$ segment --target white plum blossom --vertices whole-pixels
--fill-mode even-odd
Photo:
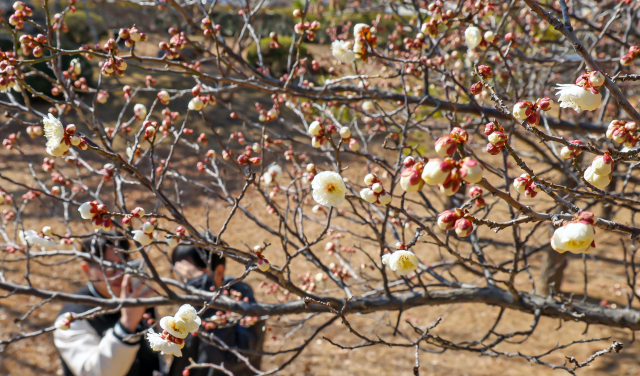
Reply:
[[[64,142],[65,130],[61,122],[50,113],[47,116],[43,117],[44,131],[45,137],[47,138],[46,149],[47,153],[53,156],[61,156],[69,149],[70,145]]]
[[[19,238],[24,246],[30,245],[40,247],[47,249],[52,249],[58,244],[54,241],[43,237],[40,237],[38,233],[34,230],[29,230],[25,231],[19,231]]]
[[[390,254],[386,254],[382,256],[382,263],[388,266],[392,270],[396,272],[401,275],[405,276],[411,273],[417,269],[419,265],[419,261],[413,252],[404,250],[398,250]]]
[[[451,168],[449,164],[440,159],[430,159],[423,169],[422,178],[426,183],[430,185],[434,185],[443,184],[447,180],[451,173]]]
[[[266,172],[262,177],[263,182],[267,185],[272,184],[270,183],[275,182],[283,177],[283,171],[281,166],[276,163],[273,163],[268,167]]]
[[[155,226],[149,222],[145,222],[140,230],[136,230],[131,232],[134,234],[133,239],[139,243],[144,246],[151,244],[154,240],[153,233]]]
[[[382,192],[378,197],[378,201],[379,201],[381,205],[386,205],[390,203],[392,198],[391,194],[385,191],[386,192]]]
[[[147,339],[149,342],[152,349],[160,352],[164,355],[172,355],[178,357],[182,356],[181,350],[185,343],[180,344],[170,341],[162,337],[162,335],[154,332],[151,328],[149,331],[147,334]]]
[[[346,187],[340,174],[332,171],[323,171],[315,176],[312,182],[312,187],[313,191],[312,195],[315,201],[320,204],[329,207],[333,207],[341,204],[344,200],[346,192]]]
[[[165,240],[168,246],[172,248],[178,246],[179,242],[179,240],[175,237],[166,237]]]
[[[483,175],[483,167],[476,160],[466,157],[463,161],[462,165],[460,169],[460,175],[465,182],[472,184],[478,183],[482,181]]]
[[[67,330],[70,328],[70,324],[69,320],[63,317],[60,317],[59,319],[55,321],[54,326],[56,329],[61,330]]]
[[[367,112],[372,112],[375,110],[375,106],[373,102],[371,101],[364,101],[361,106],[364,111]]]
[[[133,109],[137,119],[140,120],[142,120],[146,117],[147,113],[147,109],[145,105],[141,103],[137,103],[134,107]]]
[[[476,47],[482,42],[483,36],[482,31],[477,27],[473,26],[469,26],[465,31],[465,42],[468,48],[472,49]]]
[[[149,234],[145,233],[141,230],[135,230],[131,232],[134,234],[133,239],[139,243],[144,246],[151,244],[153,241],[153,237]]]
[[[563,227],[556,229],[551,240],[551,245],[554,250],[558,252],[563,253],[568,251],[574,253],[590,253],[595,233],[591,224],[577,222],[579,223],[570,223]]]
[[[318,136],[321,134],[322,128],[321,124],[317,121],[313,121],[309,126],[309,133],[314,136]]]
[[[203,107],[204,103],[202,99],[199,98],[201,97],[193,97],[188,104],[188,109],[192,111],[200,111]]]
[[[85,219],[93,219],[97,213],[93,212],[92,211],[93,207],[90,202],[85,202],[77,209],[80,213],[82,218]]]
[[[361,190],[360,195],[362,199],[370,203],[374,203],[378,200],[374,192],[369,188],[365,188]]]
[[[579,113],[584,110],[588,111],[592,111],[598,108],[602,101],[602,94],[596,94],[579,86],[571,84],[560,84],[555,88],[560,91],[556,94],[559,98],[561,108],[571,108]]]
[[[351,49],[351,42],[340,40],[335,40],[331,46],[333,56],[339,61],[343,63],[350,64],[354,62],[356,58],[355,53]]]
[[[603,189],[609,185],[611,181],[611,174],[602,175],[596,174],[595,170],[593,166],[589,166],[584,172],[584,176],[585,180],[599,189]]]
[[[179,308],[178,312],[174,315],[174,319],[178,326],[184,326],[189,333],[197,331],[201,324],[201,318],[197,314],[197,312],[194,307],[188,304],[184,304]]]

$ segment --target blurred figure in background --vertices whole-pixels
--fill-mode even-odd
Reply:
[[[117,312],[98,316],[89,320],[81,319],[72,321],[66,330],[60,328],[53,331],[54,343],[61,357],[64,376],[152,376],[160,374],[161,359],[158,353],[151,350],[148,342],[140,335],[131,337],[132,334],[146,331],[149,327],[147,320],[155,317],[154,308],[126,307]],[[104,271],[98,262],[84,259],[80,265],[88,280],[88,284],[79,290],[76,294],[99,298],[112,298],[109,287],[114,296],[124,299],[129,298],[143,297],[144,283],[138,283],[129,275],[124,275],[122,270],[105,266]],[[123,265],[129,261],[128,253],[116,250],[129,250],[129,243],[126,239],[112,240],[115,234],[102,234],[82,240],[81,251],[89,254],[98,259],[103,259],[112,263]],[[83,313],[96,307],[80,303],[68,303],[63,307],[57,320],[63,320],[66,313]]]
[[[249,361],[256,370],[260,369],[262,347],[264,342],[265,334],[263,330],[264,322],[260,321],[247,326],[241,324],[229,325],[217,325],[212,329],[205,329],[206,322],[212,317],[216,317],[217,309],[207,309],[202,316],[203,322],[202,335],[187,337],[182,351],[183,356],[179,358],[174,358],[170,371],[170,376],[181,376],[184,368],[190,364],[189,357],[198,363],[210,363],[223,366],[237,376],[250,375],[255,374],[245,362],[216,342],[214,336],[230,348],[236,350]],[[225,277],[225,258],[195,246],[179,246],[174,249],[171,257],[175,270],[186,279],[188,285],[207,291],[214,290],[235,279],[229,276]],[[241,294],[241,298],[253,304],[255,300],[252,288],[248,284],[241,282],[236,282],[231,288],[232,293]],[[216,376],[225,374],[212,368],[190,369],[190,376]],[[206,265],[210,258],[209,267]]]

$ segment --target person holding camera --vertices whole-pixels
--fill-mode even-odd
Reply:
[[[223,365],[225,369],[237,376],[252,375],[257,374],[252,369],[259,370],[262,356],[262,348],[265,336],[263,329],[265,321],[258,321],[249,326],[241,323],[227,322],[223,324],[216,324],[211,320],[218,317],[216,310],[209,308],[201,316],[205,325],[201,329],[202,333],[197,336],[190,336],[186,338],[184,347],[182,351],[183,356],[179,358],[174,358],[169,371],[169,376],[181,376],[184,368],[190,364],[189,359],[193,359],[197,363],[205,363]],[[178,246],[173,250],[171,260],[177,273],[187,280],[186,284],[205,291],[211,291],[221,287],[234,280],[232,276],[225,276],[226,261],[224,257],[195,246]],[[231,287],[232,293],[246,302],[252,303],[256,302],[252,288],[244,282],[236,282]],[[192,368],[189,376],[214,376],[225,375],[225,373],[211,368]],[[240,355],[244,359],[240,359],[236,354]]]
[[[72,320],[68,325],[59,326],[53,333],[55,346],[61,357],[64,376],[152,376],[160,374],[162,360],[159,353],[153,351],[141,334],[133,335],[147,330],[155,317],[154,309],[141,307],[125,307],[116,312],[97,316],[87,320],[83,319]],[[96,261],[84,259],[80,265],[89,282],[75,294],[104,299],[115,297],[123,299],[145,297],[151,292],[129,275],[124,275],[123,270],[104,266]],[[117,248],[129,250],[129,243],[126,239],[116,240],[114,234],[101,234],[84,239],[81,245],[81,251],[89,254],[95,259],[101,259],[116,264],[123,265],[129,261],[127,252],[117,252]],[[80,314],[96,308],[90,305],[70,302],[64,305],[57,320],[64,323],[70,313]]]

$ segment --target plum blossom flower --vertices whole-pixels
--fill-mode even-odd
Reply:
[[[201,324],[201,318],[197,314],[197,312],[194,307],[188,304],[184,304],[179,308],[178,312],[174,315],[174,319],[178,326],[183,326],[189,333],[197,331]]]
[[[477,27],[473,26],[469,26],[465,31],[464,36],[465,34],[465,42],[468,48],[472,49],[476,47],[481,43],[483,39],[483,35],[481,30]]]
[[[609,185],[611,181],[611,173],[603,175],[596,174],[594,166],[590,166],[584,171],[584,176],[585,180],[599,189],[603,189]]]
[[[281,166],[276,163],[273,163],[268,167],[266,172],[262,177],[263,182],[267,185],[272,184],[270,183],[275,182],[283,177],[283,171]]]
[[[46,149],[47,153],[53,156],[62,156],[70,149],[70,143],[65,141],[65,130],[61,122],[50,113],[43,118],[44,130],[45,137],[47,138]]]
[[[386,254],[382,256],[382,263],[388,266],[392,270],[396,272],[401,275],[405,276],[411,273],[418,268],[419,262],[417,258],[413,252],[404,250],[398,250],[390,254]]]
[[[63,126],[61,122],[50,113],[43,117],[44,131],[45,137],[48,139],[46,144],[47,148],[57,148],[63,140],[65,134]]]
[[[142,120],[146,118],[147,113],[147,109],[145,105],[141,103],[137,103],[134,107],[133,109],[135,115],[138,120]]]
[[[343,63],[350,64],[354,62],[356,58],[355,53],[351,49],[351,42],[340,40],[335,40],[331,46],[332,53],[335,58],[339,61]]]
[[[77,209],[80,213],[82,218],[85,219],[92,219],[98,214],[91,202],[85,202]]]
[[[323,171],[316,175],[312,181],[313,197],[316,202],[324,206],[333,207],[341,204],[344,200],[346,192],[346,187],[342,177],[338,173],[331,171]]]
[[[420,162],[416,163],[415,162],[412,157],[408,157],[404,164],[409,166],[402,171],[401,175],[400,184],[403,190],[408,193],[416,192],[422,189],[424,185],[424,181],[421,177],[422,171],[424,164]]]
[[[151,328],[147,334],[147,339],[149,342],[151,347],[154,351],[158,351],[165,355],[172,355],[178,357],[182,356],[181,350],[184,346],[183,340],[181,345],[177,343],[169,340],[162,334],[155,333]]]
[[[473,225],[468,219],[464,218],[460,218],[455,222],[454,226],[456,234],[460,237],[466,237],[470,235],[474,228]]]
[[[67,319],[63,317],[62,317],[55,321],[54,326],[56,329],[61,330],[68,330],[70,327],[70,321]]]
[[[447,162],[440,159],[430,159],[423,169],[422,178],[425,182],[430,185],[435,185],[442,184],[449,178],[452,169],[451,165]]]
[[[192,111],[200,111],[203,107],[204,103],[202,99],[199,98],[201,97],[193,97],[188,104],[188,109]]]
[[[25,231],[19,231],[19,238],[22,244],[26,246],[29,245],[40,247],[47,249],[51,249],[56,247],[57,243],[49,238],[41,237],[39,235],[35,230],[29,230]]]
[[[452,210],[446,210],[438,215],[437,223],[440,229],[445,230],[449,230],[454,228],[456,222],[460,217],[456,211]]]
[[[594,246],[595,248],[594,240],[595,232],[593,228],[593,214],[589,212],[581,212],[574,221],[567,224],[555,230],[550,242],[551,247],[556,251],[562,253],[569,251],[576,254],[583,253],[589,253]]]
[[[559,98],[561,108],[571,108],[579,113],[584,110],[588,111],[592,111],[598,108],[602,101],[602,95],[599,93],[594,93],[579,86],[571,84],[560,84],[555,88],[560,91],[556,94]]]
[[[594,158],[591,165],[595,173],[599,175],[607,175],[611,173],[613,166],[613,160],[609,154],[605,154],[603,155],[599,155]]]
[[[477,183],[481,181],[483,177],[483,167],[476,160],[466,157],[463,161],[460,170],[460,175],[465,182],[470,184]]]
[[[148,245],[152,243],[154,239],[153,234],[155,227],[149,222],[145,222],[140,230],[136,230],[131,232],[134,234],[133,239],[139,243],[144,246]]]

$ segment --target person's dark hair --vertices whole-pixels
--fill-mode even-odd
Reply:
[[[191,245],[185,245],[183,246],[179,246],[174,249],[171,256],[171,260],[173,264],[181,261],[186,260],[198,267],[205,269],[210,257],[210,270],[214,270],[219,265],[226,265],[226,259],[220,254],[206,250],[202,248]]]
[[[122,235],[115,233],[108,233],[102,232],[84,239],[81,243],[81,251],[88,253],[95,257],[100,258],[104,254],[105,250],[111,247],[122,249],[126,251],[130,250],[130,243],[126,238],[118,239],[113,239],[113,237],[119,237]],[[126,261],[130,260],[129,254],[125,252],[120,253]]]

